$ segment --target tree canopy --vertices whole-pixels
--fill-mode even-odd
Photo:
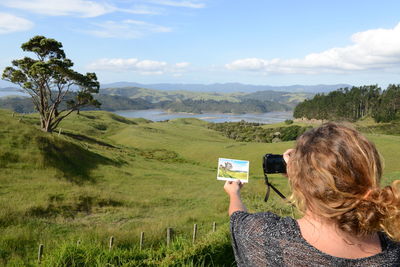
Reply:
[[[2,79],[9,81],[20,86],[26,92],[30,95],[35,108],[40,113],[41,128],[43,131],[52,132],[59,124],[62,120],[74,111],[78,111],[82,107],[90,105],[97,107],[101,105],[91,94],[98,93],[100,86],[95,73],[90,73],[82,74],[72,70],[73,62],[67,58],[60,42],[53,39],[42,36],[35,36],[21,46],[24,52],[33,52],[37,58],[26,57],[12,61],[12,66],[6,67],[3,72]]]
[[[306,100],[296,106],[293,116],[296,118],[301,118],[327,120],[342,120],[355,121],[366,116],[370,116],[378,122],[389,122],[400,118],[400,85],[390,84],[385,91],[376,85],[363,86],[348,88],[342,88],[327,94],[316,94],[313,99]]]

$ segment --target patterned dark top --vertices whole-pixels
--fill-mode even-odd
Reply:
[[[232,213],[230,220],[231,225],[232,243],[237,264],[239,267],[244,266],[248,267],[253,266],[294,266],[298,267],[305,266],[333,266],[337,267],[348,266],[400,266],[400,243],[392,241],[383,233],[379,233],[379,237],[381,241],[382,252],[372,256],[358,259],[349,259],[336,257],[326,254],[309,244],[302,236],[297,221],[290,217],[282,217],[270,212],[251,214],[240,211]]]

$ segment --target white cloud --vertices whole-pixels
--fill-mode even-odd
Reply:
[[[351,36],[352,45],[341,47],[332,48],[323,52],[308,54],[304,58],[296,59],[282,59],[278,58],[272,59],[248,58],[236,60],[230,63],[225,65],[226,68],[232,70],[255,71],[265,73],[302,73],[306,74],[325,73],[344,73],[354,71],[360,71],[376,69],[382,70],[400,67],[400,23],[392,29],[373,29],[362,32],[356,33]]]
[[[21,31],[26,31],[32,28],[34,24],[30,21],[26,19],[9,14],[0,12],[0,34],[4,34]]]
[[[190,64],[186,62],[177,63],[173,64],[169,64],[163,61],[145,60],[140,60],[136,58],[104,58],[95,61],[89,64],[87,68],[94,71],[101,71],[124,72],[135,72],[139,73],[143,75],[159,75],[169,73],[182,75],[182,74]]]
[[[138,61],[136,65],[137,69],[148,72],[154,72],[161,71],[166,67],[167,63],[165,62],[156,61],[150,60],[145,60],[141,61]]]
[[[267,63],[267,61],[262,59],[256,58],[245,58],[247,59],[242,59],[236,60],[229,64],[225,64],[228,69],[234,70],[238,70],[257,71],[262,70],[266,67]]]
[[[153,4],[165,6],[195,8],[203,8],[205,5],[196,1],[186,1],[164,0],[147,0],[143,2],[146,4],[136,5],[130,8],[123,8],[110,4],[106,1],[76,0],[1,0],[0,4],[7,7],[25,10],[34,13],[55,16],[67,16],[90,17],[95,17],[114,12],[122,12],[134,14],[144,14],[153,15],[160,14],[161,10],[160,9],[148,4]]]
[[[198,1],[182,1],[164,0],[151,0],[149,2],[161,5],[177,7],[194,8],[196,9],[205,7],[205,4]]]
[[[177,63],[176,62],[175,67],[179,69],[184,69],[186,68],[191,64],[187,62],[179,62],[181,63]]]
[[[35,13],[48,15],[53,16],[59,16],[74,15],[82,17],[94,17],[113,12],[117,10],[115,7],[106,3],[99,3],[94,1],[80,0],[7,0],[2,3],[5,6],[29,11]]]
[[[142,21],[132,20],[125,20],[120,22],[112,21],[107,21],[103,23],[93,23],[92,25],[96,27],[96,29],[86,31],[90,34],[98,37],[109,38],[135,39],[140,38],[151,33],[163,33],[172,31],[172,29],[168,27],[153,24]]]
[[[117,8],[116,11],[118,11],[132,14],[149,15],[158,15],[162,13],[160,8],[156,8],[143,5],[137,5],[130,8]]]

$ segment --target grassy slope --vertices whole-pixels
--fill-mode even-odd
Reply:
[[[292,146],[293,142],[267,144],[259,143],[239,143],[226,138],[215,132],[204,127],[205,122],[194,119],[180,119],[167,122],[148,123],[144,120],[130,120],[105,112],[84,112],[80,115],[72,115],[61,126],[63,134],[48,134],[38,131],[35,116],[12,117],[11,112],[0,111],[1,130],[0,149],[0,229],[4,234],[0,236],[0,263],[11,258],[34,262],[37,244],[44,243],[48,253],[63,240],[97,240],[105,243],[108,236],[115,235],[119,247],[129,248],[137,244],[141,230],[146,233],[146,245],[156,244],[164,237],[166,227],[173,227],[179,235],[189,237],[194,222],[199,225],[199,235],[204,237],[210,231],[213,220],[219,225],[227,222],[227,197],[223,191],[223,182],[216,180],[218,157],[250,160],[250,183],[243,188],[243,197],[251,212],[272,209],[283,214],[290,214],[290,210],[272,193],[268,205],[263,203],[264,188],[261,169],[261,158],[266,153],[280,153]],[[399,177],[400,136],[369,135],[385,158],[387,182]],[[278,175],[271,179],[288,194],[285,178]]]
[[[196,120],[179,120],[166,123],[147,123],[143,120],[126,120],[107,112],[82,112],[81,116],[73,115],[60,125],[63,134],[47,134],[37,130],[36,116],[12,117],[11,112],[1,111],[1,149],[0,226],[6,234],[0,237],[1,257],[5,260],[11,257],[33,261],[37,245],[43,242],[48,250],[57,246],[60,240],[97,239],[103,240],[114,234],[119,245],[128,247],[137,244],[140,232],[145,231],[147,246],[164,238],[166,227],[174,227],[177,233],[189,236],[193,223],[199,224],[199,236],[209,233],[213,220],[219,225],[227,222],[227,198],[222,190],[223,182],[215,180],[218,156],[248,159],[259,162],[266,145],[236,143],[204,127],[203,122]],[[259,170],[254,164],[252,171]]]

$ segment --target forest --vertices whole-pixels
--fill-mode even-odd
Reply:
[[[331,92],[327,94],[317,94],[311,99],[305,100],[297,105],[294,110],[293,117],[300,118],[326,120],[339,120],[356,121],[366,116],[370,116],[377,122],[390,122],[399,119],[400,113],[400,85],[391,84],[384,90],[376,85],[371,85],[347,88],[342,88]]]

